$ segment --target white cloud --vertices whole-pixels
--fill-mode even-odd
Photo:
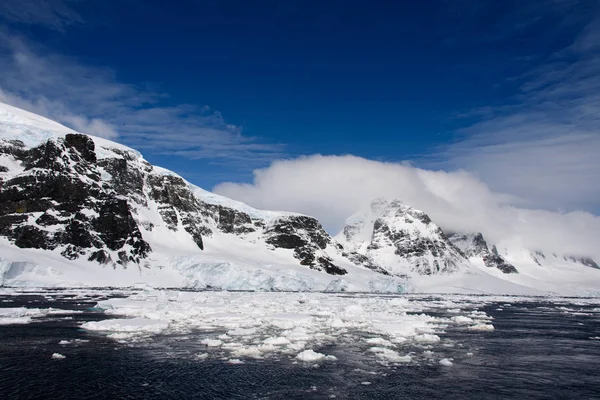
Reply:
[[[585,212],[560,213],[519,208],[512,205],[513,197],[493,192],[473,175],[463,171],[451,172],[425,170],[398,163],[385,163],[352,156],[316,156],[274,162],[270,167],[255,171],[254,182],[250,184],[222,183],[213,189],[217,193],[237,199],[259,208],[288,210],[300,212],[317,217],[331,233],[336,233],[341,229],[346,218],[377,197],[399,198],[407,204],[426,211],[444,230],[463,232],[481,232],[492,241],[552,252],[600,257],[597,239],[600,235],[600,218]]]
[[[241,127],[228,123],[219,112],[205,106],[199,107],[187,104],[173,104],[167,95],[145,88],[119,81],[114,72],[107,68],[85,65],[76,59],[57,54],[27,41],[21,37],[0,30],[0,62],[3,68],[0,77],[0,100],[42,115],[82,132],[118,140],[139,150],[194,159],[202,158],[225,161],[230,165],[249,167],[261,165],[282,154],[283,147],[277,144],[261,143],[259,139],[243,135]]]
[[[545,62],[518,79],[521,87],[511,106],[486,109],[485,119],[461,131],[462,139],[444,149],[440,156],[446,161],[438,165],[449,169],[462,168],[473,172],[496,191],[506,192],[518,197],[528,206],[570,210],[581,209],[600,210],[600,125],[600,47],[595,39],[600,37],[600,19],[593,18],[570,45],[550,55]]]

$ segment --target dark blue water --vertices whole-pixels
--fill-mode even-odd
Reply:
[[[106,318],[101,312],[93,309],[96,299],[79,299],[49,294],[45,296],[0,296],[0,307],[28,306],[83,310],[82,314],[77,314],[47,316],[32,324],[0,326],[0,398],[5,399],[357,399],[600,399],[600,340],[589,339],[600,335],[600,313],[590,311],[597,306],[565,305],[577,311],[566,312],[555,305],[542,302],[515,303],[498,311],[499,304],[486,305],[481,309],[494,318],[495,332],[475,332],[450,328],[442,336],[460,345],[444,350],[455,360],[452,367],[418,362],[398,367],[379,366],[355,356],[357,344],[341,343],[321,350],[339,357],[336,363],[325,363],[316,368],[286,361],[247,360],[241,365],[230,365],[218,359],[199,361],[187,356],[190,352],[186,341],[176,337],[158,337],[142,345],[120,344],[99,335],[90,334],[78,327],[81,322]],[[65,360],[53,360],[50,355],[56,352],[66,355]],[[58,345],[59,340],[81,340],[67,345]]]

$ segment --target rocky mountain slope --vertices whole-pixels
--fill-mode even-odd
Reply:
[[[0,105],[0,284],[113,285],[150,284],[156,286],[187,286],[203,288],[279,290],[300,290],[403,291],[411,289],[411,279],[418,277],[484,277],[487,283],[497,281],[496,275],[519,275],[522,266],[485,241],[481,235],[446,235],[426,214],[396,200],[377,200],[365,211],[352,216],[341,233],[333,239],[315,218],[294,213],[257,210],[245,204],[208,192],[189,183],[170,171],[151,165],[136,151],[114,142],[78,133],[47,119],[4,104]],[[564,258],[572,264],[597,267],[592,259]]]
[[[193,188],[181,178],[154,167],[141,158],[138,153],[118,147],[102,147],[100,158],[96,151],[96,144],[92,138],[82,134],[68,133],[63,136],[52,137],[31,148],[18,139],[0,139],[0,153],[3,163],[0,167],[0,235],[5,236],[18,247],[59,251],[62,256],[70,260],[82,258],[102,264],[121,265],[132,263],[148,267],[146,260],[153,249],[145,238],[146,234],[155,230],[157,222],[143,215],[154,212],[160,216],[159,224],[173,232],[185,232],[201,252],[204,248],[204,238],[212,236],[215,231],[250,239],[260,237],[270,247],[291,250],[298,263],[312,269],[335,275],[343,275],[348,272],[333,263],[326,250],[332,241],[316,219],[307,216],[281,213],[252,216],[245,212],[225,205],[208,203],[193,193]]]
[[[360,264],[373,266],[393,274],[417,274],[421,275],[450,274],[469,269],[469,263],[465,256],[448,240],[442,230],[431,220],[427,214],[404,204],[399,200],[387,201],[383,199],[374,200],[369,209],[358,213],[349,218],[342,232],[336,236],[347,252],[349,258]]]
[[[454,234],[448,235],[449,241],[456,247],[461,250],[464,255],[471,260],[474,259],[479,259],[486,267],[498,269],[504,273],[518,273],[518,270],[511,264],[501,256],[498,253],[497,247],[495,245],[489,246],[480,232],[475,234]]]

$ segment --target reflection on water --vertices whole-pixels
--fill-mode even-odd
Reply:
[[[230,364],[218,352],[202,347],[193,332],[176,336],[160,336],[141,343],[123,344],[78,328],[82,322],[102,320],[107,317],[93,307],[103,296],[89,297],[59,295],[49,292],[41,294],[0,296],[0,307],[56,308],[83,311],[79,313],[49,313],[32,324],[0,326],[0,393],[3,399],[21,398],[86,399],[182,399],[187,398],[210,399],[460,399],[470,398],[483,399],[585,399],[600,398],[600,340],[589,339],[600,336],[600,315],[597,306],[538,302],[490,303],[480,309],[494,318],[494,332],[480,332],[449,325],[438,344],[413,345],[404,349],[414,360],[404,366],[382,366],[376,358],[364,356],[368,348],[360,338],[362,332],[355,332],[342,341],[317,350],[337,357],[337,361],[315,364],[295,363],[288,358],[258,360],[244,359],[242,364]],[[440,353],[452,362],[451,367],[439,364]],[[52,353],[64,354],[66,359],[52,359]],[[196,358],[199,350],[209,355],[203,359]],[[449,310],[436,310],[437,315]]]

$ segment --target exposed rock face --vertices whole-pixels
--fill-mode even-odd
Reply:
[[[16,141],[3,141],[0,152],[22,166],[23,171],[15,176],[2,179],[0,187],[0,233],[14,241],[15,245],[23,248],[58,249],[65,258],[74,259],[84,256],[92,258],[97,251],[104,248],[108,259],[113,252],[116,256],[116,262],[124,265],[132,261],[138,263],[150,253],[151,247],[143,238],[132,215],[128,201],[119,197],[113,189],[103,184],[97,162],[94,143],[88,136],[77,134],[67,134],[64,139],[50,140],[33,149],[26,149],[24,145]]]
[[[193,192],[194,188],[181,178],[149,164],[137,152],[113,148],[101,148],[102,156],[98,156],[94,140],[83,134],[68,134],[63,137],[52,138],[32,148],[17,140],[0,140],[0,156],[16,167],[11,169],[1,165],[0,171],[0,235],[8,238],[18,247],[59,251],[65,258],[72,260],[83,257],[101,264],[126,265],[131,262],[143,265],[153,250],[143,236],[153,231],[158,223],[162,223],[174,234],[186,232],[201,252],[205,247],[205,239],[218,233],[237,236],[274,249],[289,249],[299,264],[333,275],[347,274],[346,269],[336,266],[326,249],[333,241],[314,218],[298,215],[281,215],[270,221],[224,205],[205,202]],[[156,215],[162,222],[148,220],[147,215]]]
[[[300,261],[300,264],[308,266],[313,269],[324,271],[330,274],[337,275],[343,275],[348,272],[344,269],[339,267],[334,264],[332,259],[324,251],[331,242],[331,238],[324,230],[318,221],[312,217],[302,216],[281,217],[274,221],[266,230],[266,242],[276,247],[290,249],[294,249],[294,257]]]
[[[499,255],[495,246],[489,247],[482,234],[480,233],[467,235],[463,234],[453,234],[448,236],[449,240],[458,248],[460,249],[467,258],[477,257],[481,258],[485,266],[492,268],[496,268],[507,274],[514,273],[518,273],[518,270],[511,264],[501,256]]]
[[[583,265],[591,268],[600,269],[600,267],[592,258],[588,257],[580,257],[568,256],[567,259],[577,263],[579,263]]]
[[[349,219],[338,239],[343,242],[347,258],[356,263],[377,271],[383,270],[391,274],[400,276],[413,273],[424,275],[452,273],[469,263],[464,256],[448,240],[440,228],[432,222],[428,215],[423,212],[407,206],[398,200],[389,202],[379,199],[373,202],[369,210],[355,215]]]

